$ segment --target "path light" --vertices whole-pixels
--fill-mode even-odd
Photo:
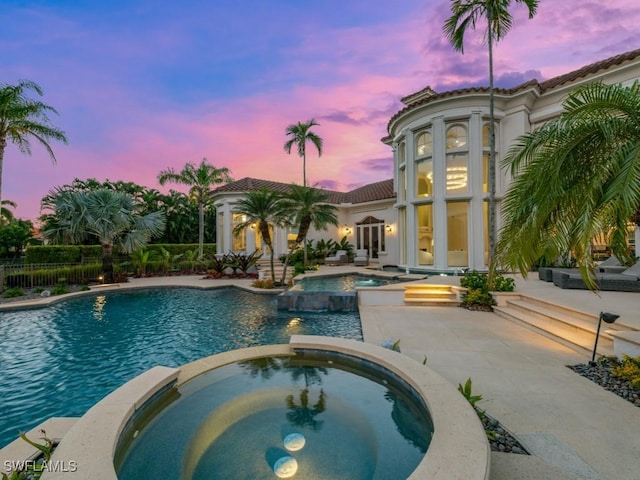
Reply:
[[[611,313],[605,312],[601,312],[599,316],[598,324],[595,339],[594,347],[591,360],[588,365],[592,366],[596,364],[595,359],[601,323],[604,319],[605,323],[611,324],[615,322],[619,317],[619,315]]]

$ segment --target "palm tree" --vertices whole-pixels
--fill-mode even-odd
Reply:
[[[9,200],[2,200],[0,203],[0,225],[6,223],[11,223],[15,218],[14,213],[6,207],[10,207],[14,209],[17,208],[17,203],[13,201]]]
[[[311,227],[317,230],[326,230],[329,225],[338,226],[338,220],[336,215],[337,207],[326,203],[328,195],[321,190],[293,184],[290,189],[283,202],[283,208],[288,216],[287,223],[289,227],[298,227],[298,233],[294,242],[285,259],[281,283],[285,283],[288,260],[291,252],[297,249],[300,245],[304,243]]]
[[[285,212],[283,208],[283,200],[281,195],[275,192],[266,190],[247,191],[244,197],[235,204],[234,211],[245,216],[245,221],[236,225],[234,229],[234,233],[239,233],[253,224],[257,224],[257,229],[260,233],[264,242],[269,249],[270,259],[271,278],[275,281],[274,257],[274,250],[271,235],[270,226],[279,227],[283,227],[285,222]]]
[[[490,112],[489,137],[488,188],[488,222],[489,244],[489,264],[492,264],[496,249],[497,224],[496,215],[496,203],[495,199],[496,189],[495,129],[494,93],[493,50],[494,44],[504,38],[512,26],[513,18],[509,11],[512,1],[508,0],[452,0],[451,5],[452,16],[446,20],[443,29],[455,50],[464,53],[464,36],[468,28],[475,30],[477,24],[481,19],[485,19],[487,26],[484,37],[484,41],[488,47],[489,67],[489,108]],[[529,20],[535,16],[539,0],[512,0],[517,3],[524,4],[528,10]]]
[[[497,264],[518,270],[525,275],[541,258],[550,262],[570,252],[575,257],[586,284],[591,288],[596,288],[593,276],[594,264],[590,249],[591,240],[598,234],[606,235],[615,255],[623,262],[631,261],[626,238],[626,225],[637,212],[640,205],[640,82],[630,86],[593,84],[580,87],[565,100],[561,116],[540,128],[520,137],[503,160],[503,165],[511,171],[514,179],[505,197],[503,213],[504,221],[497,247]]]
[[[306,123],[298,122],[299,123],[289,125],[286,129],[286,135],[290,137],[284,144],[284,149],[289,155],[294,144],[296,145],[298,154],[303,160],[303,186],[307,187],[306,174],[306,146],[307,142],[311,142],[316,148],[320,157],[322,155],[323,139],[309,129],[314,126],[320,126],[313,118]]]
[[[142,248],[155,236],[162,234],[165,222],[163,213],[158,211],[142,215],[137,214],[142,207],[131,195],[109,189],[99,189],[86,192],[73,192],[61,189],[49,193],[49,198],[54,198],[55,222],[51,222],[43,233],[45,237],[50,239],[55,243],[81,243],[90,238],[96,238],[102,246],[102,268],[105,284],[114,282],[113,257],[113,250],[115,246],[127,254]]]
[[[199,223],[198,238],[199,247],[198,250],[198,258],[203,258],[204,232],[204,211],[209,202],[209,193],[212,186],[230,182],[234,180],[230,177],[230,172],[227,167],[218,168],[208,163],[206,158],[203,158],[200,164],[187,163],[180,172],[176,172],[173,168],[169,168],[160,172],[158,176],[158,182],[162,185],[169,182],[185,185],[190,187],[189,194],[190,200],[198,206]]]
[[[16,145],[23,154],[31,155],[31,146],[30,139],[34,137],[47,151],[55,165],[56,158],[49,143],[50,140],[58,140],[65,144],[68,142],[64,132],[50,124],[47,112],[57,113],[54,108],[39,101],[30,99],[25,96],[27,91],[32,91],[40,96],[44,95],[41,89],[35,82],[23,80],[14,85],[3,84],[0,88],[0,201],[2,197],[2,174],[4,153],[9,141]]]

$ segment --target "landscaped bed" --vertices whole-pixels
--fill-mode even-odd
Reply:
[[[640,357],[629,357],[625,356],[622,360],[612,357],[601,357],[596,363],[569,365],[568,368],[583,376],[639,407],[640,407]]]

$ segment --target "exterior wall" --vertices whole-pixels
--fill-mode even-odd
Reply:
[[[346,236],[349,242],[355,246],[357,224],[366,218],[372,216],[382,220],[385,225],[385,248],[379,260],[372,258],[372,262],[381,261],[385,264],[397,265],[398,261],[396,236],[398,231],[397,211],[394,207],[394,199],[372,202],[368,204],[344,205],[336,205],[337,209],[338,226],[329,226],[327,230],[319,231],[311,228],[308,234],[307,239],[316,241],[321,239],[339,241]],[[233,244],[233,206],[243,195],[239,193],[221,195],[215,200],[217,226],[216,235],[217,251],[221,253],[231,251]],[[285,229],[275,228],[273,241],[276,257],[288,252],[287,232]],[[247,252],[255,251],[256,233],[253,229],[245,229]]]
[[[487,269],[488,253],[485,210],[488,193],[483,190],[483,152],[488,152],[482,141],[482,125],[489,120],[489,96],[487,91],[465,91],[457,95],[438,97],[409,109],[391,121],[389,127],[390,145],[394,153],[394,184],[399,195],[396,205],[400,226],[396,239],[398,264],[402,267],[438,271],[454,271],[464,267],[480,270]],[[496,198],[498,230],[500,229],[501,201],[510,184],[510,173],[500,167],[500,160],[508,151],[516,138],[557,117],[562,111],[562,103],[577,86],[598,81],[613,83],[630,84],[640,78],[640,58],[632,62],[580,78],[542,93],[536,85],[528,87],[508,95],[498,91],[495,98],[496,138]],[[468,149],[467,192],[452,194],[447,192],[448,175],[446,160],[446,128],[456,122],[461,122],[468,127],[467,141]],[[432,173],[433,183],[431,195],[419,195],[416,189],[417,162],[422,158],[417,155],[415,144],[419,133],[428,128],[432,132]],[[458,202],[457,208],[466,203],[466,228],[452,228],[452,202]],[[433,226],[422,227],[418,215],[427,210],[430,204]],[[461,251],[454,245],[465,245],[466,239],[467,251]],[[406,174],[406,195],[401,193]],[[461,257],[466,255],[466,265],[461,265]],[[431,265],[424,265],[430,260],[430,256],[434,257]]]

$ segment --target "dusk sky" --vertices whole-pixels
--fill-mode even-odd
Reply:
[[[228,167],[236,180],[247,176],[277,181],[302,183],[302,162],[294,150],[290,156],[283,151],[286,125],[314,118],[320,125],[313,130],[325,140],[324,152],[320,160],[312,149],[307,158],[308,183],[342,191],[392,177],[391,150],[381,142],[389,117],[401,107],[399,99],[428,85],[439,92],[465,86],[488,86],[488,61],[481,31],[468,33],[464,56],[454,51],[442,33],[442,25],[450,13],[450,0],[318,0],[311,2],[283,0],[194,1],[112,0],[108,2],[65,0],[0,0],[0,84],[10,84],[24,78],[38,83],[44,90],[43,101],[59,110],[51,121],[66,133],[70,145],[51,143],[59,162],[54,167],[45,150],[34,143],[32,156],[24,156],[11,144],[4,157],[3,198],[18,202],[17,217],[36,219],[41,199],[51,188],[71,182],[75,177],[131,181],[166,192],[175,186],[158,187],[156,174],[171,166],[179,170],[187,162],[198,162],[204,157],[217,167]],[[513,2],[514,27],[495,50],[496,85],[508,88],[535,78],[543,80],[620,53],[640,48],[640,2],[625,0],[541,0],[537,16],[528,21],[525,8]]]

